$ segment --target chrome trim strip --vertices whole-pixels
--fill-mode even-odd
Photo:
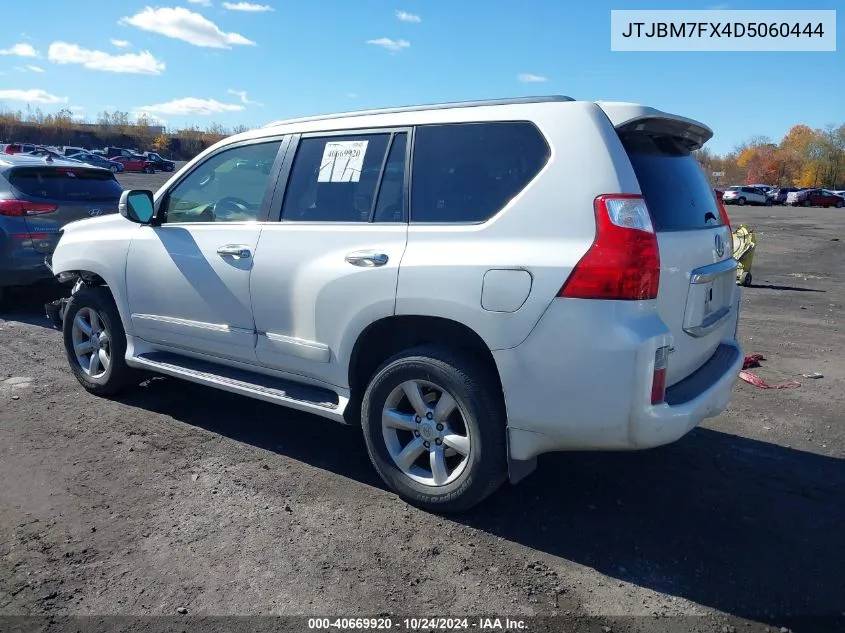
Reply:
[[[737,260],[732,257],[719,262],[693,270],[690,274],[690,284],[700,284],[712,282],[715,278],[723,275],[731,271],[735,271],[738,264]]]
[[[331,355],[330,349],[328,345],[314,341],[307,340],[271,332],[258,332],[258,336],[263,336],[268,340],[276,344],[284,350],[284,352],[304,359],[327,363],[330,361]]]
[[[132,314],[130,318],[156,322],[208,330],[225,333],[225,332],[253,334],[255,330],[244,328],[231,327],[227,324],[221,324],[209,323],[160,315],[142,314]]]

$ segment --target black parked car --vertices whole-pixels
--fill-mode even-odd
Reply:
[[[175,162],[165,159],[155,152],[144,152],[142,155],[149,161],[153,163],[154,169],[158,171],[172,172],[175,171]]]

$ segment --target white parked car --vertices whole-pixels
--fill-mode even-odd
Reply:
[[[435,511],[463,510],[481,501],[509,477],[514,483],[531,471],[539,454],[565,450],[636,450],[671,443],[726,407],[743,358],[737,339],[739,297],[728,220],[691,153],[712,137],[711,129],[695,121],[640,105],[546,97],[401,108],[283,121],[225,139],[197,156],[156,192],[124,191],[119,215],[68,224],[49,263],[60,281],[76,283],[64,317],[64,342],[71,369],[86,390],[107,396],[133,383],[138,369],[169,375],[346,423],[361,424],[373,466],[392,489],[408,501]]]
[[[773,203],[772,199],[763,191],[754,186],[731,186],[725,190],[722,198],[723,204],[736,204],[741,206],[746,204],[769,205]]]

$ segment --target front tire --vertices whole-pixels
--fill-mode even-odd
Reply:
[[[64,347],[71,370],[78,381],[88,392],[101,396],[113,395],[125,388],[136,374],[125,362],[126,337],[117,308],[109,292],[103,287],[83,287],[70,298],[64,315],[63,326]]]
[[[844,205],[845,207],[845,202],[841,201],[839,201],[835,204],[835,208],[843,208]]]
[[[110,166],[109,168],[112,173],[116,173],[115,174],[119,172],[119,168],[116,166]]]
[[[424,346],[405,351],[387,360],[376,372],[363,396],[362,425],[367,449],[375,469],[390,488],[409,503],[429,511],[443,513],[464,511],[480,503],[503,483],[507,474],[506,443],[506,423],[503,404],[497,396],[500,391],[495,379],[486,368],[470,357],[435,346]]]

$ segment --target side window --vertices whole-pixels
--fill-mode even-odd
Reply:
[[[331,222],[369,222],[378,190],[379,177],[392,136],[389,132],[378,134],[350,135],[302,138],[299,143],[288,181],[281,214],[282,221]]]
[[[410,219],[413,223],[483,222],[495,215],[537,175],[549,159],[550,149],[540,131],[528,121],[419,126],[415,134]]]
[[[401,133],[394,135],[384,168],[381,183],[379,188],[374,217],[375,222],[402,222],[406,220],[405,173],[407,141],[407,134]]]
[[[213,155],[193,170],[188,176],[169,191],[165,203],[164,221],[168,223],[197,222],[236,222],[256,220],[258,215],[268,182],[270,172],[282,141],[274,141],[230,148]]]

